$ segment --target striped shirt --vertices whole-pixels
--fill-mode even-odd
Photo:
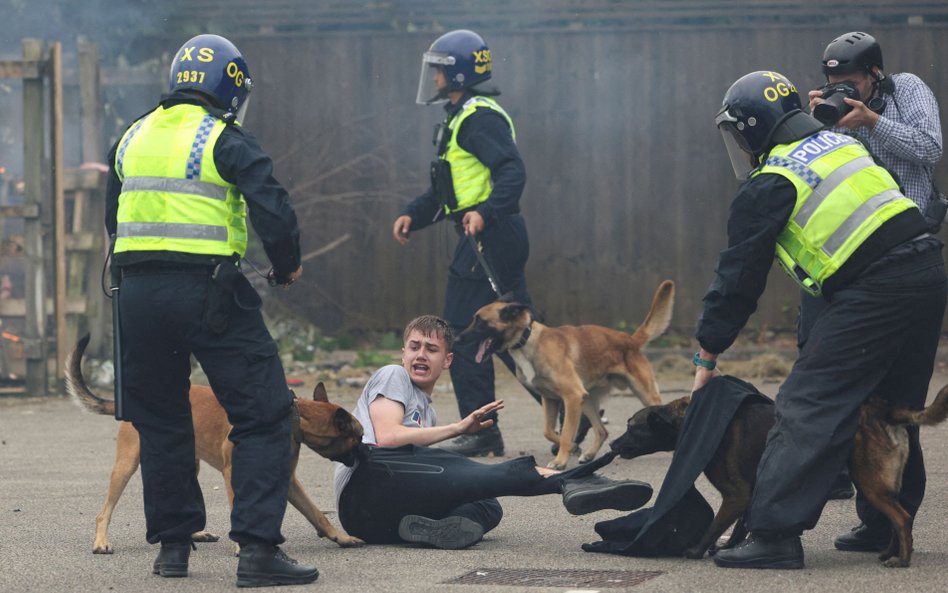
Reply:
[[[942,135],[937,101],[929,87],[916,75],[908,73],[891,74],[895,87],[894,95],[886,95],[885,107],[872,131],[865,127],[849,130],[844,128],[838,130],[855,135],[867,143],[870,149],[890,171],[896,174],[906,196],[913,200],[924,213],[933,193],[934,166],[942,158]]]

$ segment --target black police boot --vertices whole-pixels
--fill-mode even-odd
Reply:
[[[634,480],[616,481],[594,474],[587,477],[568,479],[563,482],[563,502],[568,512],[574,515],[581,515],[605,509],[628,511],[636,509],[645,504],[651,498],[653,491],[651,486],[647,483]]]
[[[153,564],[153,573],[162,577],[188,577],[188,563],[191,550],[196,548],[192,542],[161,542],[160,551]]]
[[[438,520],[416,515],[407,515],[400,521],[398,531],[399,535],[404,541],[427,544],[434,547],[444,549],[463,549],[475,544],[483,538],[484,530],[480,524],[468,518],[459,516],[451,516]]]
[[[504,442],[498,427],[494,425],[488,428],[472,434],[464,434],[441,446],[441,449],[459,454],[467,457],[504,456]]]
[[[299,564],[296,560],[289,557],[277,546],[263,543],[250,543],[241,545],[237,573],[237,587],[260,587],[280,585],[291,585],[311,583],[317,579],[319,575],[317,568],[313,566]]]
[[[892,537],[892,529],[888,524],[881,526],[870,526],[863,523],[848,532],[839,535],[834,541],[835,548],[842,551],[871,552],[881,552],[886,549]]]
[[[748,538],[733,548],[720,550],[713,556],[713,561],[717,566],[727,568],[789,569],[802,569],[804,565],[804,553],[799,535],[751,533]]]

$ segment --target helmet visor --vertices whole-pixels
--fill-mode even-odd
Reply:
[[[447,101],[447,79],[444,73],[444,67],[455,65],[455,57],[446,54],[435,52],[426,52],[423,56],[416,103],[426,105],[441,103]]]
[[[745,180],[755,165],[754,159],[746,140],[738,129],[739,121],[726,107],[715,117],[715,123],[721,133],[736,179]]]
[[[237,111],[235,118],[237,124],[243,125],[248,107],[250,102],[250,98],[251,97],[247,96]]]

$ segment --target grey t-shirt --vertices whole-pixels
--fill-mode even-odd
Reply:
[[[404,409],[402,425],[408,427],[429,427],[437,425],[437,416],[431,404],[431,397],[411,382],[408,372],[401,365],[388,365],[376,371],[369,379],[353,411],[353,415],[357,418],[364,428],[363,443],[376,445],[376,437],[368,406],[380,396],[403,404]],[[336,461],[334,479],[337,507],[343,490],[357,466],[348,467]]]

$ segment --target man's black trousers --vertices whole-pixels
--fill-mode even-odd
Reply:
[[[361,461],[340,496],[339,509],[340,522],[349,534],[374,544],[399,543],[398,524],[405,515],[419,515],[433,519],[441,519],[450,516],[462,516],[481,524],[485,533],[498,525],[502,517],[502,510],[496,496],[536,496],[561,492],[566,479],[582,477],[591,474],[603,463],[592,463],[546,478],[537,473],[534,457],[526,456],[495,464],[480,463],[455,453],[436,448],[408,445],[395,448],[371,448],[367,458]]]

